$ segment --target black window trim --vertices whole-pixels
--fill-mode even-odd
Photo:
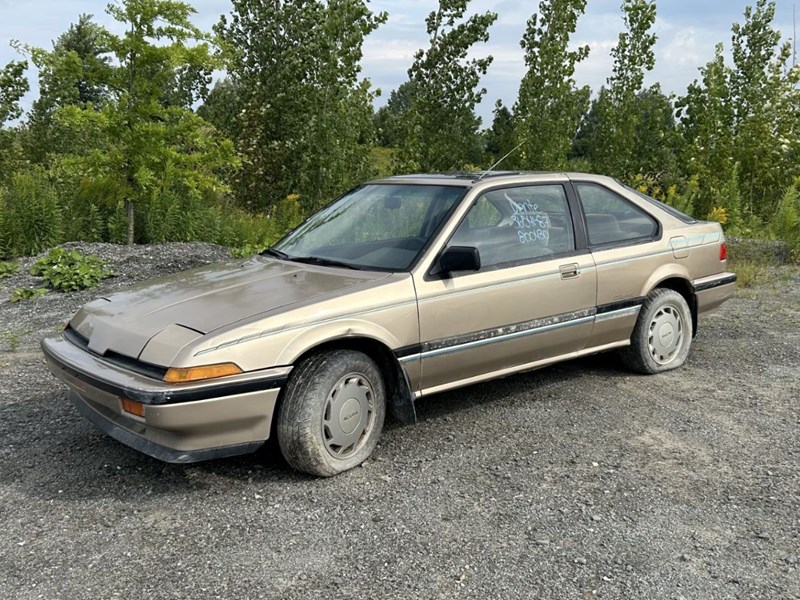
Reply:
[[[631,246],[636,246],[661,240],[663,236],[663,228],[659,219],[649,211],[627,198],[603,184],[593,181],[578,179],[570,180],[570,186],[573,187],[577,202],[580,215],[580,220],[585,232],[586,247],[591,251],[612,249]],[[634,208],[643,213],[655,223],[656,227],[655,233],[649,236],[644,236],[599,244],[590,244],[588,233],[588,228],[582,202],[577,187],[578,184],[591,185],[602,188]]]
[[[433,261],[430,268],[425,274],[423,280],[428,281],[442,280],[489,272],[502,269],[507,269],[549,261],[575,257],[589,254],[585,227],[581,213],[581,219],[576,218],[576,211],[579,207],[580,203],[570,181],[540,181],[524,183],[519,182],[503,184],[487,188],[481,191],[479,195],[471,201],[469,207],[441,248],[440,254],[447,248],[450,242],[479,199],[487,193],[499,190],[527,187],[552,186],[561,186],[564,190],[570,218],[572,222],[574,249],[565,252],[500,263],[484,267],[483,264],[478,272],[439,273],[433,273],[438,259]]]

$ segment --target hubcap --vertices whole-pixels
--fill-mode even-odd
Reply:
[[[368,380],[362,374],[352,373],[342,378],[334,385],[327,398],[322,419],[322,430],[324,443],[327,450],[333,457],[343,459],[349,457],[358,451],[371,432],[374,422],[374,392]]]
[[[658,364],[663,365],[667,364],[673,360],[682,346],[684,333],[683,328],[683,321],[678,308],[672,305],[666,305],[658,309],[650,324],[648,341],[649,350],[652,357]]]

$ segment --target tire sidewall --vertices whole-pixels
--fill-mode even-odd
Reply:
[[[684,297],[674,290],[660,289],[655,291],[645,304],[640,315],[640,322],[636,329],[636,351],[641,354],[641,358],[650,373],[657,373],[666,371],[681,367],[688,356],[692,339],[692,319],[689,307]],[[678,352],[672,360],[665,364],[658,363],[651,355],[649,349],[649,326],[657,312],[666,305],[674,305],[678,310],[682,319],[683,333],[682,343]]]
[[[386,415],[386,390],[380,370],[373,360],[361,352],[350,350],[338,350],[327,353],[317,364],[312,361],[299,365],[287,385],[287,393],[279,412],[278,439],[281,450],[288,462],[297,469],[317,475],[331,476],[356,467],[370,456],[378,442]],[[336,458],[329,453],[324,443],[322,423],[323,414],[328,396],[335,385],[347,374],[358,374],[367,380],[373,390],[373,424],[367,438],[354,454],[346,458]],[[289,407],[289,402],[299,402],[299,406]]]

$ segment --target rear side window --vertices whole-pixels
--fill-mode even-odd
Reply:
[[[590,245],[600,245],[620,243],[628,241],[638,241],[655,236],[658,230],[658,224],[653,218],[637,207],[620,196],[604,187],[595,184],[583,183],[575,184],[585,216],[588,236]]]

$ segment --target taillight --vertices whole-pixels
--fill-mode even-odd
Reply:
[[[720,261],[724,261],[727,260],[727,245],[724,241],[720,246],[720,250],[719,257]]]

